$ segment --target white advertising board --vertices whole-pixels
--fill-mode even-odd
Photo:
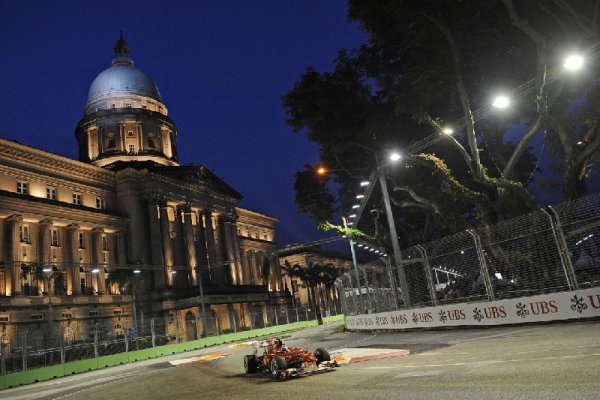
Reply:
[[[426,327],[496,325],[574,319],[600,317],[600,287],[597,288],[510,299],[487,302],[451,304],[440,306],[378,313],[346,317],[346,328],[350,330],[379,330],[386,329],[397,330]]]

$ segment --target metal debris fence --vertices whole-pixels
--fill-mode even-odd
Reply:
[[[549,206],[526,215],[501,222],[492,226],[465,231],[431,242],[411,247],[402,251],[402,266],[394,265],[387,258],[367,265],[359,265],[358,269],[345,274],[339,279],[336,286],[344,294],[341,298],[348,316],[404,309],[400,288],[398,273],[399,267],[404,268],[409,290],[409,297],[413,308],[434,306],[452,303],[495,300],[528,296],[600,286],[600,193],[553,207]]]
[[[207,328],[204,332],[202,321],[195,318],[183,320],[173,313],[174,317],[166,315],[139,321],[138,326],[130,326],[125,323],[97,323],[85,334],[72,335],[62,326],[57,329],[49,340],[48,335],[39,335],[38,331],[27,329],[19,331],[14,335],[0,334],[1,351],[0,356],[0,371],[2,375],[30,370],[36,368],[63,364],[71,361],[91,359],[134,351],[154,348],[158,349],[162,346],[189,342],[203,338],[255,330],[263,328],[282,326],[299,322],[313,321],[317,320],[317,312],[309,307],[295,307],[282,305],[268,307],[264,313],[251,313],[249,326],[239,326],[234,323],[233,328],[221,329],[219,320],[213,315],[207,316]],[[340,315],[341,309],[339,304],[330,301],[329,308],[320,310],[322,318]],[[43,321],[41,325],[47,325],[49,321]],[[256,335],[248,332],[248,338]]]

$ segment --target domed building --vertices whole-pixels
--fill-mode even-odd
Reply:
[[[135,66],[129,46],[121,35],[115,45],[112,65],[99,73],[91,83],[88,98],[76,130],[80,157],[78,161],[0,138],[0,338],[15,338],[28,329],[30,341],[40,348],[57,346],[61,341],[87,341],[95,328],[107,340],[128,333],[142,336],[157,335],[167,342],[196,339],[201,335],[263,326],[284,317],[273,312],[285,299],[275,240],[276,218],[238,207],[242,195],[203,166],[180,166],[177,153],[177,127],[170,118],[155,81]]]
[[[80,160],[98,166],[104,166],[119,161],[152,161],[162,165],[174,166],[179,165],[177,161],[177,129],[173,121],[169,118],[167,109],[163,102],[156,84],[150,77],[136,67],[130,55],[131,50],[121,35],[114,47],[115,56],[110,67],[102,71],[93,81],[90,88],[87,102],[84,109],[84,117],[77,126],[76,134],[79,144]]]

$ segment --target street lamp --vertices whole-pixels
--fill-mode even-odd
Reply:
[[[508,97],[504,95],[499,95],[494,98],[492,105],[492,106],[499,109],[504,109],[508,107],[510,103],[510,101]]]
[[[580,55],[576,54],[572,54],[565,58],[563,65],[563,68],[568,71],[576,71],[582,68],[582,67],[584,63],[584,58]]]
[[[455,132],[454,131],[453,129],[449,127],[446,127],[442,129],[442,133],[446,134],[447,135],[451,135]]]
[[[391,154],[390,157],[389,157],[392,162],[395,162],[401,159],[402,157],[399,153],[395,152]]]

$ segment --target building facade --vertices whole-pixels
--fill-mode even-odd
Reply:
[[[176,125],[169,117],[155,82],[134,65],[127,42],[121,37],[114,46],[115,57],[111,66],[100,73],[92,82],[83,117],[76,129],[80,160],[74,160],[0,138],[0,341],[13,340],[27,330],[41,346],[52,346],[58,339],[77,340],[87,337],[99,324],[116,336],[124,335],[129,328],[139,328],[151,319],[161,321],[165,337],[185,336],[187,341],[200,335],[264,325],[268,317],[267,306],[286,302],[275,242],[277,219],[237,206],[243,196],[203,166],[181,166],[178,161]],[[203,291],[204,306],[210,318],[202,318],[200,287]]]

